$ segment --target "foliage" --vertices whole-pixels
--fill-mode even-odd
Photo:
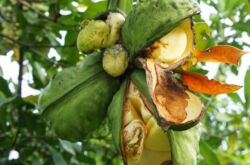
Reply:
[[[53,164],[94,164],[121,164],[121,158],[114,148],[107,124],[106,120],[102,127],[97,131],[92,139],[74,143],[59,139],[55,135],[48,127],[37,108],[37,96],[22,97],[22,75],[31,72],[33,81],[29,84],[33,89],[41,90],[46,86],[48,82],[56,73],[64,68],[77,65],[83,58],[76,48],[76,41],[77,35],[80,29],[80,23],[85,18],[91,18],[100,12],[106,10],[107,2],[103,1],[79,0],[54,0],[50,1],[46,0],[2,0],[0,3],[0,54],[5,56],[8,52],[12,52],[12,60],[19,63],[19,79],[18,83],[3,78],[3,74],[0,67],[0,160],[0,164]],[[249,143],[250,129],[249,109],[250,87],[250,69],[246,75],[244,88],[246,102],[237,93],[233,93],[216,97],[205,95],[201,95],[207,109],[202,125],[202,139],[200,143],[200,154],[199,165],[211,164],[215,165],[220,164],[250,164],[250,147]],[[197,48],[202,50],[218,44],[230,44],[239,48],[244,48],[249,49],[250,45],[241,39],[244,36],[250,36],[250,2],[247,0],[204,0],[200,3],[206,3],[216,12],[210,16],[211,24],[209,27],[200,16],[195,16],[195,23],[194,28],[197,33],[196,39],[198,42]],[[226,79],[222,75],[238,74],[237,66],[233,65],[220,65],[215,78],[222,80]],[[204,64],[202,63],[196,68],[191,69],[201,73],[208,72],[202,69]],[[18,159],[8,159],[12,152],[16,150],[19,154]],[[55,51],[60,55],[59,58],[55,55],[51,53],[51,49]],[[15,89],[9,88],[14,85]]]

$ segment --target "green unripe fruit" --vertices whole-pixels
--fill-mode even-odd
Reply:
[[[60,138],[74,142],[89,138],[96,129],[98,129],[106,116],[106,112],[113,95],[117,90],[120,85],[120,82],[118,78],[114,78],[106,74],[102,67],[101,54],[99,53],[88,55],[79,66],[67,68],[60,72],[53,78],[45,89],[44,89],[39,98],[39,109],[43,112],[43,116],[49,121],[51,126],[57,135]]]
[[[109,27],[104,21],[98,20],[90,20],[92,21],[86,20],[88,21],[84,21],[84,27],[80,32],[78,35],[77,42],[77,46],[80,52],[87,53],[93,51],[102,47],[104,41],[106,41],[108,37],[109,33]]]
[[[121,45],[117,44],[110,48],[107,48],[104,53],[103,60],[103,67],[106,72],[110,75],[114,77],[116,77],[122,75],[125,71],[128,66],[128,55],[126,51]]]

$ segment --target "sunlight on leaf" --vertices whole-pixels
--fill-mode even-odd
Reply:
[[[208,36],[209,38],[211,34],[211,30],[209,26],[204,22],[200,22],[196,24],[193,27],[193,28],[195,32],[195,36],[196,46],[195,44],[196,49],[201,50],[203,50],[207,48],[208,44]]]
[[[203,140],[201,140],[199,145],[200,149],[200,151],[205,160],[207,165],[220,165],[220,163],[216,154],[214,150]]]

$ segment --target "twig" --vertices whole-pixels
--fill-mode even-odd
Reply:
[[[211,104],[214,98],[214,96],[211,96],[207,102],[205,106],[205,109],[207,109]]]
[[[23,65],[24,57],[24,53],[22,49],[20,49],[19,65],[18,82],[18,86],[17,93],[21,98],[22,94],[22,86],[23,72]]]
[[[49,62],[55,66],[57,66],[59,64],[62,66],[69,66],[67,64],[60,61],[54,61],[46,57],[35,50],[31,48],[29,48],[29,51],[37,55],[45,60]]]
[[[24,53],[22,49],[20,49],[19,62],[18,60],[19,66],[18,81],[17,93],[19,97],[20,96],[21,98],[22,94],[22,87],[23,71],[23,65],[24,57]],[[14,148],[16,145],[19,133],[20,133],[20,126],[19,128],[18,126],[17,131],[13,140],[11,148]],[[20,123],[20,108],[18,111],[18,123]]]
[[[18,143],[17,146],[28,141],[37,140],[41,140],[45,141],[49,139],[53,139],[56,137],[42,136],[28,136],[19,141],[19,145]]]
[[[243,44],[249,47],[250,47],[250,44],[246,42],[243,42]]]
[[[17,141],[20,131],[20,129],[18,128],[16,133],[15,134],[14,138],[11,145],[10,150],[14,149],[16,146]]]
[[[56,66],[57,66],[57,61],[54,61],[41,54],[34,50],[30,48],[29,47],[29,51],[33,53],[47,61]]]

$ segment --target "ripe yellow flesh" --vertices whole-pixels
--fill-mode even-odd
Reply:
[[[185,30],[179,27],[177,27],[172,31],[162,38],[160,39],[160,43],[159,48],[152,52],[152,57],[158,59],[159,61],[166,62],[171,62],[177,60],[175,59],[181,58],[182,55],[185,50],[187,43],[187,35],[185,32]]]
[[[131,81],[129,86],[129,90],[126,97],[125,104],[124,120],[123,139],[123,143],[125,151],[126,158],[129,165],[152,165],[157,164],[155,165],[161,164],[167,161],[171,160],[171,154],[169,142],[168,138],[161,128],[158,125],[156,121],[149,111],[146,107],[142,99],[138,90]]]
[[[164,133],[162,129],[159,129],[159,127],[156,122],[156,120],[152,117],[148,123],[147,123],[146,127],[147,131],[148,131],[146,140],[145,141],[145,147],[148,149],[156,151],[166,151],[170,152],[170,145],[168,140],[165,139],[167,139],[167,135]]]
[[[142,119],[143,119],[144,123],[147,123],[152,116],[150,112],[148,111],[144,105],[143,101],[138,96],[134,95],[133,96],[129,96],[129,98],[130,102],[135,109],[140,111],[137,111],[138,114],[140,114]]]
[[[191,23],[191,19],[189,18],[185,20],[181,23],[181,24],[166,35],[164,36],[149,47],[149,50],[151,50],[150,55],[151,53],[150,58],[154,59],[157,63],[168,64],[174,63],[177,62],[186,57],[190,54],[193,48],[193,41],[194,35],[192,31]]]
[[[124,117],[123,121],[124,125],[126,125],[130,123],[131,122],[136,119],[140,120],[140,118],[137,113],[133,106],[132,107],[131,103],[129,103],[125,106],[127,106],[124,113],[126,114]]]
[[[129,160],[128,163],[128,165],[161,165],[170,160],[171,160],[171,155],[170,151],[168,152],[155,151],[147,149],[148,148],[144,148],[142,158],[141,156],[141,161],[137,163],[137,164]]]

